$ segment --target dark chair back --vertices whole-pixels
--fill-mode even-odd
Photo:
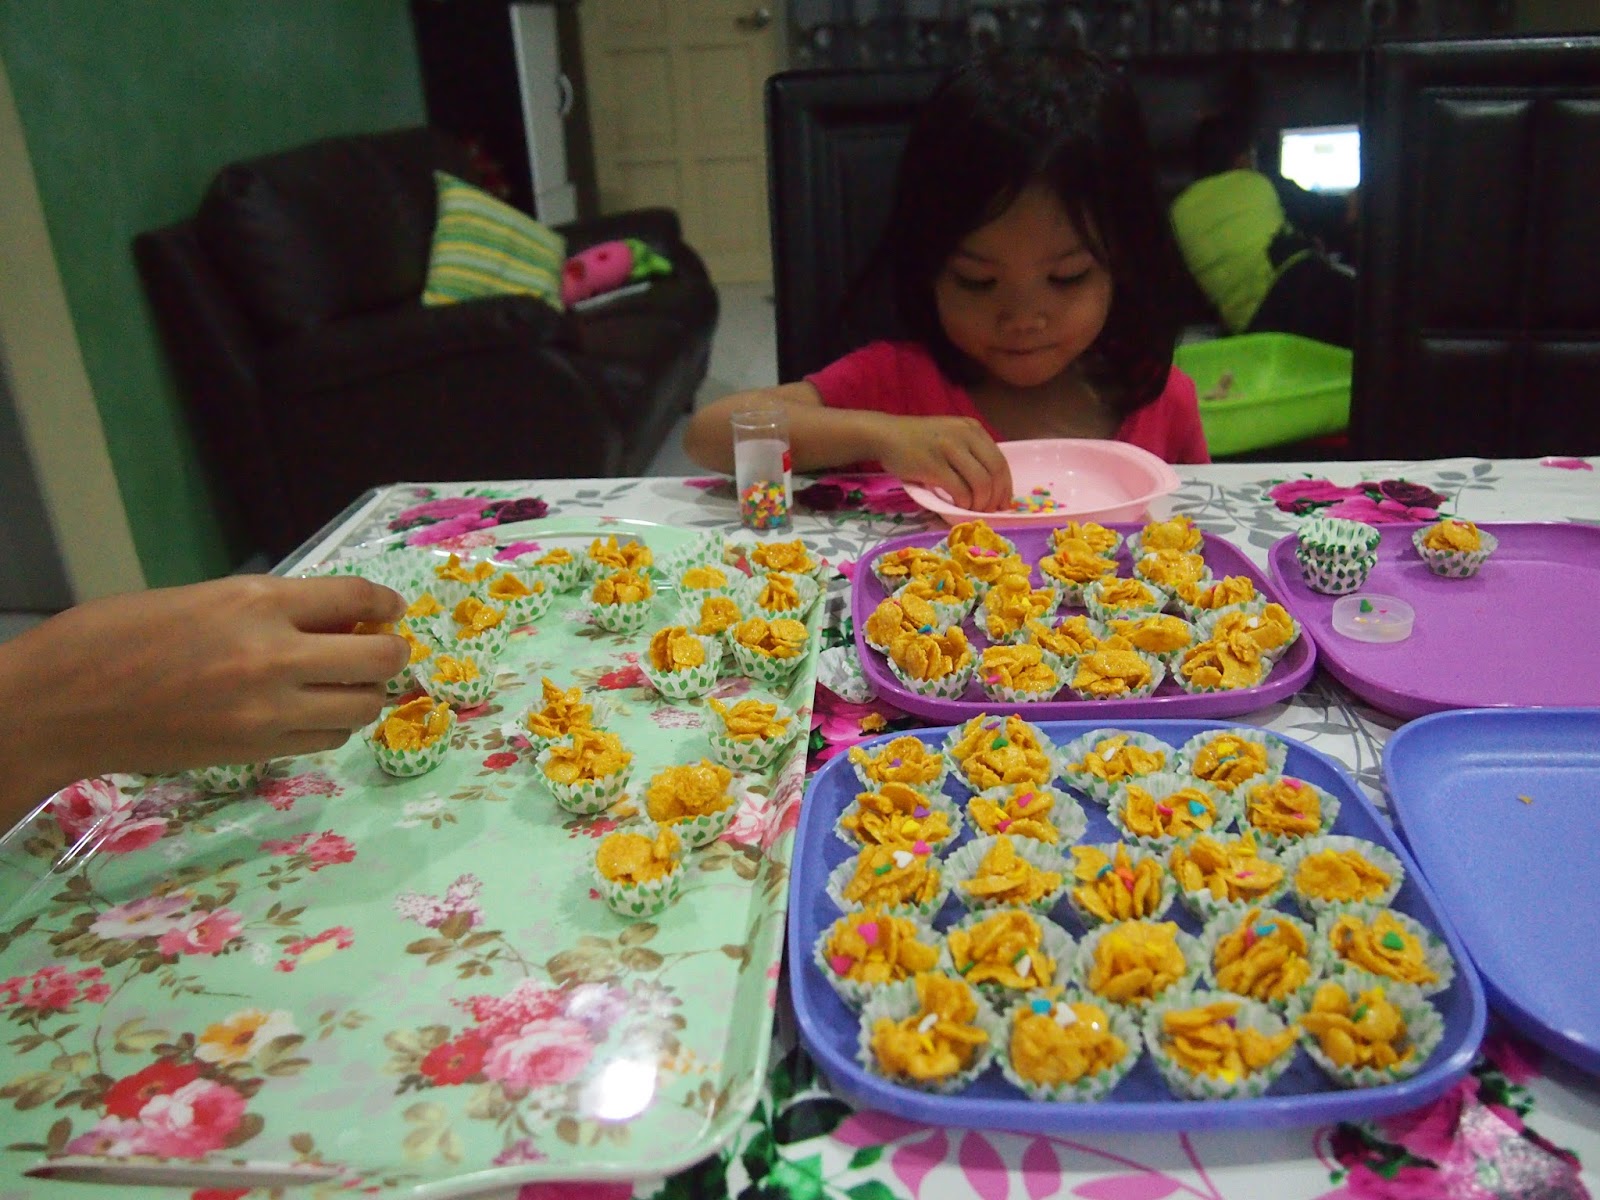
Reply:
[[[1386,44],[1373,48],[1366,63],[1359,302],[1352,403],[1352,439],[1362,457],[1425,458],[1458,455],[1522,457],[1600,453],[1600,290],[1593,275],[1600,256],[1600,216],[1584,166],[1600,156],[1600,37],[1564,37]]]

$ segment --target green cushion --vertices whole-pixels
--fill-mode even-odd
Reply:
[[[561,310],[561,272],[565,257],[565,240],[560,234],[477,187],[442,172],[435,172],[438,195],[438,219],[433,238],[422,303],[433,306],[493,295],[532,294]]]

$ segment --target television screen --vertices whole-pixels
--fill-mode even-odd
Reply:
[[[1343,193],[1355,189],[1360,181],[1359,128],[1353,125],[1347,125],[1284,129],[1280,136],[1280,156],[1279,171],[1281,176],[1310,191],[1322,193]]]

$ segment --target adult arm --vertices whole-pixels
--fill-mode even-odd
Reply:
[[[404,600],[390,589],[353,576],[304,579],[236,575],[222,580],[95,600],[57,615],[0,647],[0,711],[6,715],[6,736],[0,739],[0,829],[7,828],[54,791],[79,779],[112,772],[162,773],[205,765],[249,762],[332,749],[379,714],[384,702],[384,683],[408,661],[408,647],[397,635],[350,633],[356,623],[394,621],[404,613]]]

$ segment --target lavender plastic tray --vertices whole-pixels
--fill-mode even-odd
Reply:
[[[865,674],[879,695],[908,713],[959,724],[980,713],[1017,713],[1033,721],[1082,718],[1093,720],[1132,717],[1224,717],[1252,712],[1294,694],[1310,679],[1315,663],[1315,647],[1304,635],[1288,651],[1259,687],[1191,696],[1167,678],[1151,697],[1086,701],[1074,697],[1009,705],[987,699],[976,681],[959,700],[925,698],[902,686],[890,671],[884,655],[866,645],[865,620],[888,594],[869,567],[879,554],[908,546],[934,546],[943,534],[926,533],[886,540],[862,556],[852,589],[852,612],[857,652]],[[1202,553],[1215,576],[1247,575],[1266,598],[1283,602],[1277,590],[1243,552],[1223,538],[1207,534]],[[1050,553],[1049,528],[1004,530],[1027,562],[1035,564]],[[977,652],[989,643],[970,618],[964,627]],[[1125,546],[1118,551],[1119,574],[1131,575],[1131,563]],[[1125,535],[1139,531],[1143,524],[1108,524]]]
[[[1496,552],[1471,579],[1450,579],[1431,574],[1411,543],[1417,524],[1383,525],[1376,564],[1361,592],[1396,596],[1412,605],[1417,617],[1409,639],[1391,644],[1362,643],[1334,632],[1330,615],[1336,598],[1312,591],[1300,577],[1293,534],[1277,541],[1268,554],[1270,568],[1287,605],[1316,642],[1324,667],[1351,691],[1381,710],[1406,719],[1458,707],[1600,706],[1600,625],[1594,621],[1595,598],[1600,595],[1600,527],[1553,523],[1480,525],[1499,540]]]
[[[1463,710],[1435,715],[1404,726],[1387,741],[1382,768],[1391,808],[1418,862],[1441,899],[1482,976],[1491,1005],[1514,1026],[1561,1058],[1600,1076],[1600,943],[1592,928],[1600,906],[1600,827],[1593,818],[1600,809],[1600,709]]]
[[[816,774],[808,790],[794,844],[787,949],[793,999],[802,1037],[837,1093],[853,1104],[936,1125],[1041,1132],[1122,1132],[1277,1127],[1371,1118],[1414,1108],[1439,1096],[1467,1071],[1483,1036],[1487,1010],[1483,989],[1442,906],[1392,829],[1335,760],[1286,737],[1286,772],[1330,791],[1342,802],[1334,832],[1372,840],[1391,849],[1406,867],[1406,879],[1393,905],[1444,938],[1458,966],[1450,987],[1432,997],[1444,1019],[1444,1035],[1427,1064],[1411,1079],[1377,1088],[1348,1090],[1335,1088],[1299,1048],[1295,1062],[1262,1098],[1226,1101],[1180,1101],[1172,1098],[1147,1053],[1105,1100],[1084,1104],[1031,1102],[993,1067],[957,1096],[938,1096],[891,1083],[861,1067],[856,1059],[859,1020],[816,969],[812,956],[815,941],[840,915],[824,889],[829,872],[852,853],[831,827],[860,789],[846,756],[835,757]],[[1224,722],[1145,720],[1118,722],[1116,727],[1147,732],[1175,747],[1197,732],[1228,727]],[[1118,840],[1103,807],[1084,801],[1089,822],[1083,843],[1104,843]],[[1097,721],[1041,723],[1044,733],[1059,746],[1099,726]],[[1065,900],[1049,915],[1076,938],[1085,932]],[[944,931],[965,910],[951,897],[935,918],[935,927]],[[1177,903],[1168,917],[1193,934],[1201,926]],[[948,728],[909,731],[935,748],[940,746]],[[952,776],[945,791],[964,807],[970,793]],[[958,847],[973,837],[969,825],[951,848]]]

